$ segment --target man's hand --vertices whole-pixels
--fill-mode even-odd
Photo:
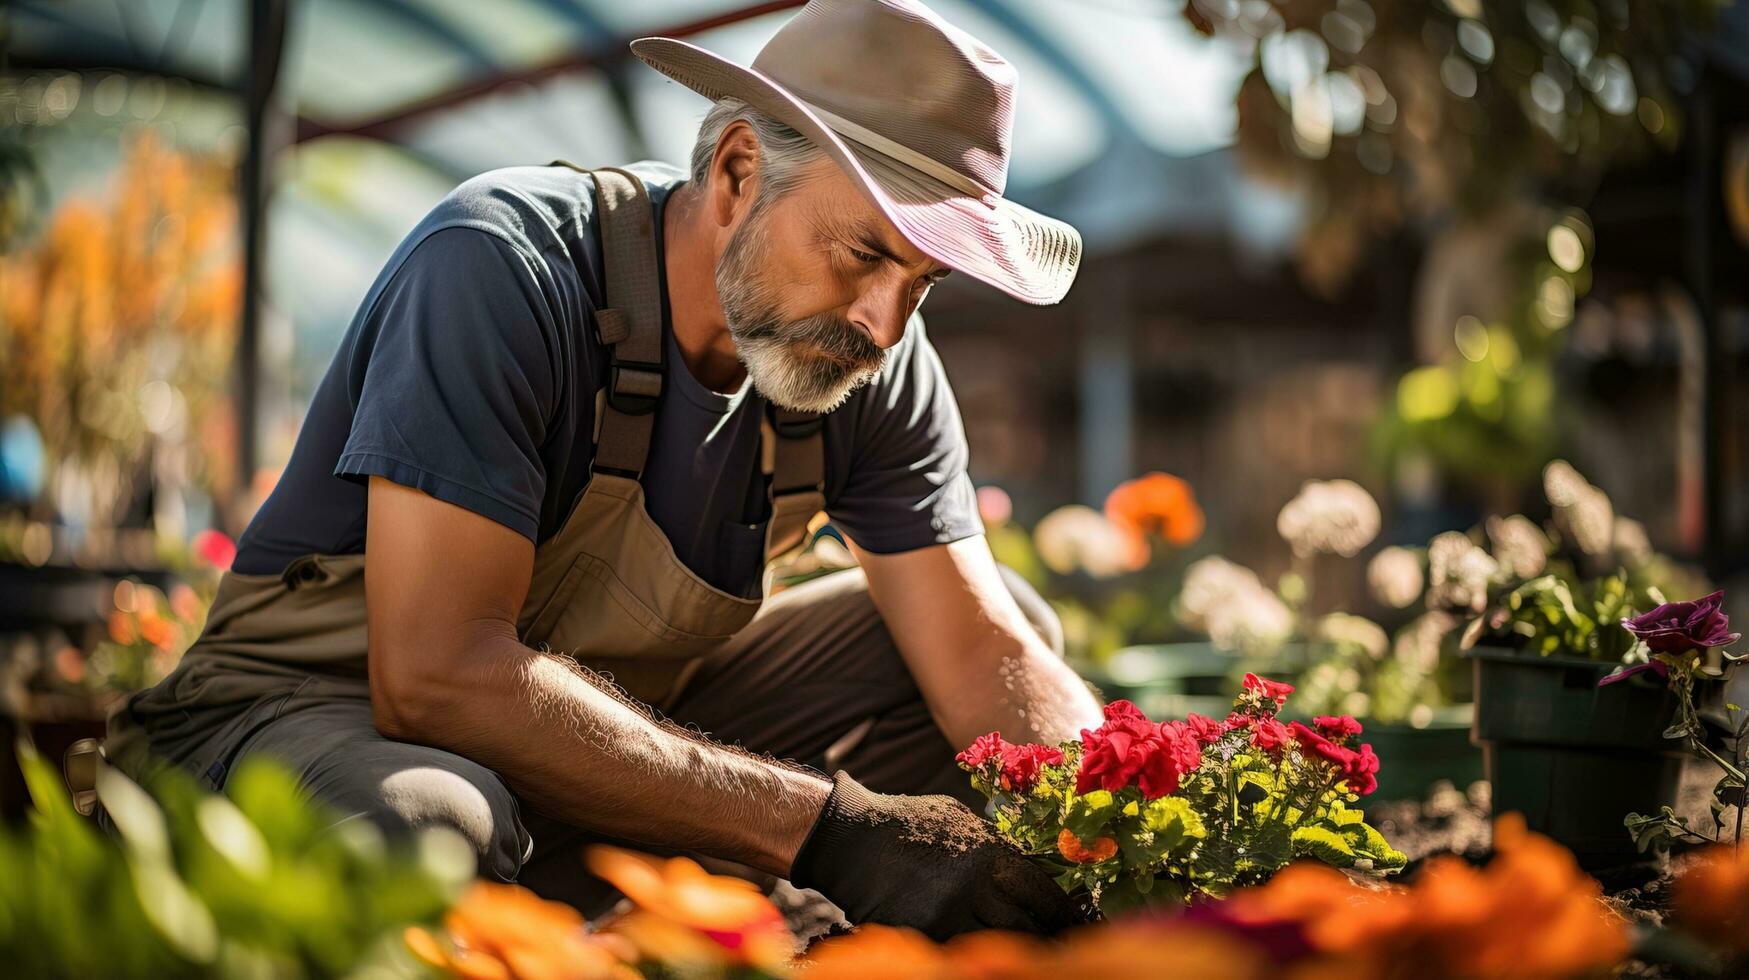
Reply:
[[[1099,704],[1087,687],[1031,627],[1003,580],[984,536],[887,556],[852,548],[867,575],[871,595],[940,728],[954,745],[962,747],[986,732],[999,731],[1010,741],[1053,743],[1078,737],[1079,729],[1102,724]]]
[[[531,806],[558,819],[630,842],[697,851],[736,860],[779,874],[787,871],[831,789],[820,776],[764,760],[655,720],[570,663],[520,644],[515,623],[532,575],[533,546],[525,537],[482,516],[380,478],[370,480],[365,572],[371,697],[377,727],[385,736],[443,748],[493,769]]]
[[[790,878],[795,884],[816,889],[838,904],[853,923],[876,923],[913,927],[938,940],[973,930],[996,929],[1053,934],[1081,921],[1075,905],[1048,874],[992,832],[988,824],[959,802],[945,796],[897,796],[870,792],[841,771],[818,821],[797,856]]]

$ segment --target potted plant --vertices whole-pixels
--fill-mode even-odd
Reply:
[[[1571,574],[1549,573],[1516,587],[1472,623],[1462,642],[1472,661],[1477,699],[1473,738],[1482,749],[1495,812],[1521,811],[1531,827],[1569,846],[1587,868],[1632,863],[1636,850],[1620,828],[1625,813],[1655,811],[1675,802],[1682,760],[1664,741],[1663,734],[1676,713],[1676,700],[1665,687],[1635,680],[1600,686],[1600,682],[1637,652],[1637,640],[1619,623],[1654,606],[1663,598],[1654,591],[1634,590],[1622,574],[1587,580]]]

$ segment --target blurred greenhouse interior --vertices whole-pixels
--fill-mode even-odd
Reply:
[[[1009,197],[1077,226],[1089,253],[1066,303],[1035,309],[958,278],[937,290],[924,312],[958,394],[991,524],[1029,527],[1067,503],[1097,507],[1126,479],[1160,470],[1188,483],[1202,515],[1169,574],[1117,601],[1098,570],[1041,540],[1002,555],[1058,598],[1081,656],[1211,632],[1181,590],[1185,562],[1217,554],[1254,573],[1300,615],[1357,612],[1395,632],[1415,611],[1382,598],[1367,561],[1389,546],[1421,547],[1443,531],[1467,531],[1486,546],[1488,517],[1519,514],[1582,539],[1574,493],[1607,525],[1597,555],[1660,555],[1663,581],[1749,584],[1749,3],[1634,0],[1525,1],[931,0],[931,7],[1001,51],[1020,71]],[[628,55],[632,37],[679,36],[745,63],[799,5],[795,0],[10,0],[0,12],[0,701],[29,725],[90,722],[86,703],[159,677],[198,630],[211,577],[287,459],[309,400],[361,298],[402,236],[458,182],[495,167],[565,160],[592,167],[652,158],[683,164],[707,103]],[[1377,504],[1376,527],[1351,549],[1299,546],[1285,507],[1309,480],[1351,479]]]

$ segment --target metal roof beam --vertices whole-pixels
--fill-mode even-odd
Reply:
[[[499,73],[472,81],[363,122],[343,125],[330,125],[300,117],[295,141],[302,142],[329,135],[350,135],[394,142],[396,131],[414,121],[480,99],[507,85],[520,84],[537,85],[556,77],[590,69],[602,69],[629,56],[626,46],[629,39],[616,39],[527,69]],[[649,31],[653,35],[683,37],[770,13],[801,6],[804,0],[767,0],[713,16]]]

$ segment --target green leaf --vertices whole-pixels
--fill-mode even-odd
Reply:
[[[1311,825],[1298,828],[1292,832],[1292,850],[1295,857],[1309,857],[1339,868],[1352,868],[1357,856],[1345,835],[1322,825]]]
[[[116,828],[131,850],[143,860],[167,864],[171,855],[169,831],[163,811],[149,794],[117,769],[101,764],[96,772],[96,786],[98,797]]]
[[[1070,806],[1063,824],[1084,842],[1102,835],[1112,818],[1117,815],[1119,808],[1111,792],[1103,790],[1098,790],[1076,797]]]

